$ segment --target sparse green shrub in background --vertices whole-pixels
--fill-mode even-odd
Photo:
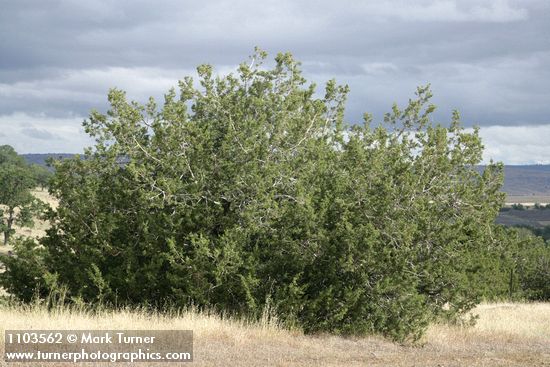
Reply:
[[[159,105],[152,99],[145,105],[127,101],[123,91],[114,89],[109,92],[110,111],[105,115],[94,111],[83,126],[97,143],[82,156],[57,162],[50,192],[59,200],[59,209],[51,213],[52,225],[36,254],[26,247],[8,266],[2,281],[24,300],[29,292],[15,291],[16,281],[46,294],[51,284],[67,286],[68,297],[108,304],[185,305],[192,304],[260,317],[266,303],[275,308],[280,318],[301,326],[307,332],[325,331],[346,334],[380,333],[398,340],[419,337],[429,322],[442,318],[454,320],[479,302],[487,276],[499,265],[498,256],[507,256],[506,242],[496,236],[495,218],[503,201],[501,164],[489,164],[481,174],[475,169],[483,153],[478,131],[466,132],[456,112],[449,127],[432,124],[429,88],[422,88],[403,110],[394,105],[381,126],[373,125],[367,114],[363,125],[347,126],[343,120],[347,88],[328,81],[323,97],[303,77],[298,63],[288,54],[279,54],[272,69],[263,64],[266,55],[259,51],[249,63],[240,65],[236,73],[217,77],[210,65],[199,66],[199,88],[190,77],[179,82],[179,93],[171,89]],[[47,274],[49,278],[17,275],[26,260],[33,272]]]

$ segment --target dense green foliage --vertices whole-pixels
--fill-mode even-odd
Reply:
[[[0,231],[4,237],[3,244],[6,245],[15,231],[13,227],[15,224],[21,226],[33,226],[33,217],[41,208],[41,204],[30,192],[38,183],[38,178],[41,170],[27,164],[24,159],[19,156],[11,146],[5,145],[0,147]]]
[[[469,133],[462,128],[456,112],[448,128],[431,123],[430,89],[418,88],[417,97],[401,110],[396,105],[381,126],[372,126],[368,114],[363,125],[345,126],[343,119],[347,88],[327,83],[324,97],[317,97],[315,85],[307,85],[295,60],[288,54],[277,55],[273,69],[260,66],[266,55],[260,52],[253,57],[251,65],[241,64],[236,75],[214,76],[211,66],[199,66],[200,88],[188,77],[179,83],[179,92],[169,91],[160,107],[151,99],[145,106],[127,101],[124,92],[115,89],[109,93],[110,111],[106,114],[93,112],[84,127],[97,143],[82,156],[58,162],[50,190],[59,200],[59,209],[52,215],[52,228],[34,251],[31,242],[20,243],[19,259],[12,259],[1,281],[13,294],[28,300],[31,283],[43,294],[63,286],[71,297],[82,301],[154,306],[195,304],[250,315],[260,315],[266,304],[274,308],[283,320],[301,326],[306,332],[327,331],[347,334],[382,333],[398,340],[419,336],[429,322],[443,317],[454,320],[475,305],[485,293],[507,293],[508,275],[513,263],[506,231],[493,223],[502,202],[502,165],[488,165],[482,174],[477,171],[483,149],[477,130]],[[31,271],[22,273],[23,261]]]

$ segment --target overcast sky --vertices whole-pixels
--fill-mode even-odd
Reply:
[[[486,156],[509,164],[550,163],[550,0],[503,0],[285,1],[221,1],[63,0],[0,0],[0,144],[11,144],[20,152],[80,152],[89,142],[80,125],[92,109],[107,110],[106,93],[110,87],[123,88],[133,100],[144,101],[150,96],[160,97],[186,75],[193,75],[198,64],[210,63],[223,72],[232,70],[259,46],[273,55],[279,51],[290,51],[302,62],[306,77],[321,84],[332,77],[351,88],[346,117],[349,122],[360,122],[363,112],[372,112],[378,121],[394,102],[405,104],[418,85],[431,83],[437,108],[436,122],[448,123],[453,108],[460,111],[466,126],[480,125],[486,148]]]

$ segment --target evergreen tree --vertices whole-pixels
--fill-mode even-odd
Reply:
[[[35,282],[41,289],[65,286],[70,296],[93,302],[161,306],[167,302],[180,306],[191,304],[259,316],[267,303],[286,321],[300,326],[307,332],[327,331],[348,334],[381,333],[399,340],[418,337],[429,322],[443,317],[454,320],[479,302],[482,290],[479,285],[495,266],[494,253],[506,252],[493,223],[501,204],[502,165],[489,164],[482,174],[476,170],[484,150],[477,130],[466,132],[456,112],[449,128],[431,122],[430,89],[424,86],[403,110],[395,106],[382,125],[373,126],[367,114],[363,125],[347,126],[343,120],[347,87],[328,81],[323,98],[318,96],[315,85],[308,85],[291,54],[278,54],[272,69],[262,64],[266,54],[259,51],[233,75],[217,76],[208,64],[198,67],[200,87],[189,77],[179,82],[179,93],[170,89],[160,107],[152,98],[146,105],[127,101],[124,91],[111,90],[108,97],[111,107],[107,115],[94,111],[83,126],[96,142],[83,156],[57,162],[50,192],[59,199],[59,208],[52,215],[52,224],[39,255],[25,247],[27,262],[41,265],[44,276]],[[22,295],[24,290],[8,279],[19,257],[7,270],[4,280],[12,293]]]

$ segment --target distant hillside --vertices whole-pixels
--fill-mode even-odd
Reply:
[[[504,183],[502,191],[506,193],[508,198],[515,202],[547,202],[550,197],[550,165],[504,165]],[[485,166],[478,166],[479,171],[482,172]]]
[[[21,154],[22,157],[26,159],[29,164],[36,164],[47,167],[46,159],[53,157],[55,160],[60,159],[70,158],[74,156],[74,154],[64,153],[47,153],[45,154]]]
[[[550,195],[550,165],[531,165],[517,166],[507,165],[505,168],[505,179],[503,189],[509,196],[546,196]]]

